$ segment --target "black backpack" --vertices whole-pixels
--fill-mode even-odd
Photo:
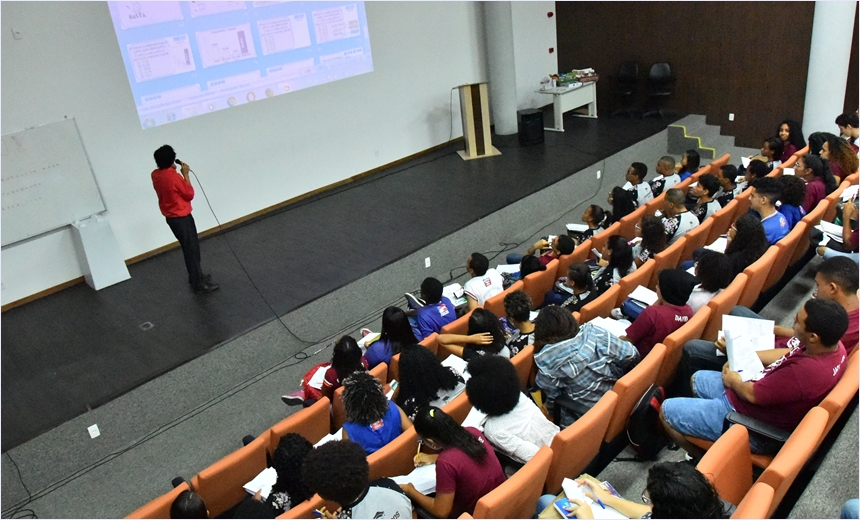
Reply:
[[[669,442],[659,418],[661,405],[665,398],[665,394],[663,388],[652,384],[638,401],[627,421],[626,430],[630,443],[637,452],[637,460],[653,460],[662,449]]]

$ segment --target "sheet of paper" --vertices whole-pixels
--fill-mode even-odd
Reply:
[[[469,376],[466,369],[468,364],[465,360],[455,355],[450,355],[441,362],[441,365],[453,368],[459,372],[463,376],[464,380],[468,380]]]
[[[705,248],[711,250],[719,252],[724,253],[727,246],[727,237],[718,237],[712,244],[705,246]]]
[[[570,223],[566,225],[567,230],[573,232],[578,232],[583,233],[588,230],[588,225],[584,224]]]
[[[628,325],[619,321],[609,318],[601,317],[597,317],[591,320],[594,325],[599,327],[618,337],[626,335],[626,329]]]
[[[656,292],[651,290],[646,287],[639,286],[630,293],[629,297],[650,306],[654,304],[658,300],[658,296]]]
[[[745,168],[749,167],[750,162],[751,164],[751,159],[747,157],[743,157],[741,158],[743,167]]]
[[[726,351],[730,369],[740,373],[742,381],[749,381],[762,371],[764,367],[755,351],[751,338],[742,332],[738,332],[726,331]]]
[[[520,268],[519,264],[498,264],[495,269],[500,273],[506,273],[511,274],[519,272]]]
[[[323,380],[324,382],[325,373],[329,367],[329,364],[321,367],[316,371],[311,379],[308,383],[309,386],[313,388],[320,389],[322,388]]]
[[[860,190],[860,185],[855,184],[848,187],[842,193],[841,197],[843,201],[847,201],[853,198],[857,195]]]
[[[773,332],[775,324],[773,320],[758,319],[728,315],[723,315],[722,320],[722,329],[724,333],[743,334],[751,339],[754,350],[768,350],[773,348],[775,339]]]
[[[457,283],[453,283],[443,287],[443,296],[448,297],[453,302],[457,299],[463,297],[464,290],[461,285]]]
[[[471,426],[483,432],[483,427],[482,423],[487,416],[488,415],[472,407],[469,413],[464,420],[462,424],[463,428]]]
[[[695,264],[688,269],[687,270],[688,273],[694,276],[695,276]]]
[[[262,471],[248,483],[244,484],[243,488],[251,495],[255,495],[257,491],[261,491],[261,499],[266,500],[271,492],[272,487],[277,481],[277,472],[274,468],[268,467]]]
[[[529,315],[529,319],[530,321],[534,321],[539,313],[539,311],[531,311]]]
[[[436,489],[436,471],[435,464],[415,468],[414,470],[407,475],[397,476],[391,477],[396,483],[401,484],[412,483],[418,491],[424,494],[435,493]]]
[[[566,497],[570,500],[575,499],[579,499],[585,502],[591,506],[592,512],[595,519],[627,519],[627,517],[621,514],[616,510],[607,506],[603,508],[587,496],[581,486],[579,486],[573,479],[565,478],[562,483],[562,488]]]
[[[783,168],[783,175],[789,175],[794,176],[795,174],[795,169],[793,168]]]
[[[842,226],[840,226],[823,220],[815,227],[824,233],[832,239],[838,241],[840,244],[842,241]]]
[[[633,187],[632,183],[628,181],[622,186],[622,189],[627,190],[631,190]]]
[[[313,447],[318,447],[328,442],[333,441],[337,441],[342,440],[343,430],[342,428],[336,432],[332,434],[328,434],[317,442]]]

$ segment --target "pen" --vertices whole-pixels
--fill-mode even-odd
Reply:
[[[597,501],[601,508],[606,509],[606,507],[602,501],[598,498],[597,497]]]
[[[322,517],[324,516],[322,512],[318,509],[314,509],[312,512],[315,516]]]

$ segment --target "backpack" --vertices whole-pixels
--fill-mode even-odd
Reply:
[[[637,403],[627,421],[626,428],[628,438],[630,443],[637,452],[637,460],[653,460],[662,449],[668,443],[668,439],[659,419],[660,409],[665,397],[663,388],[652,384],[645,392]]]

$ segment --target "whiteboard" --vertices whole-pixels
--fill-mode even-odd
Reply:
[[[75,221],[105,211],[105,206],[97,185],[74,119],[61,121],[2,136],[2,143],[0,188],[2,188],[2,213],[0,217],[3,246],[17,242],[70,224]]]

